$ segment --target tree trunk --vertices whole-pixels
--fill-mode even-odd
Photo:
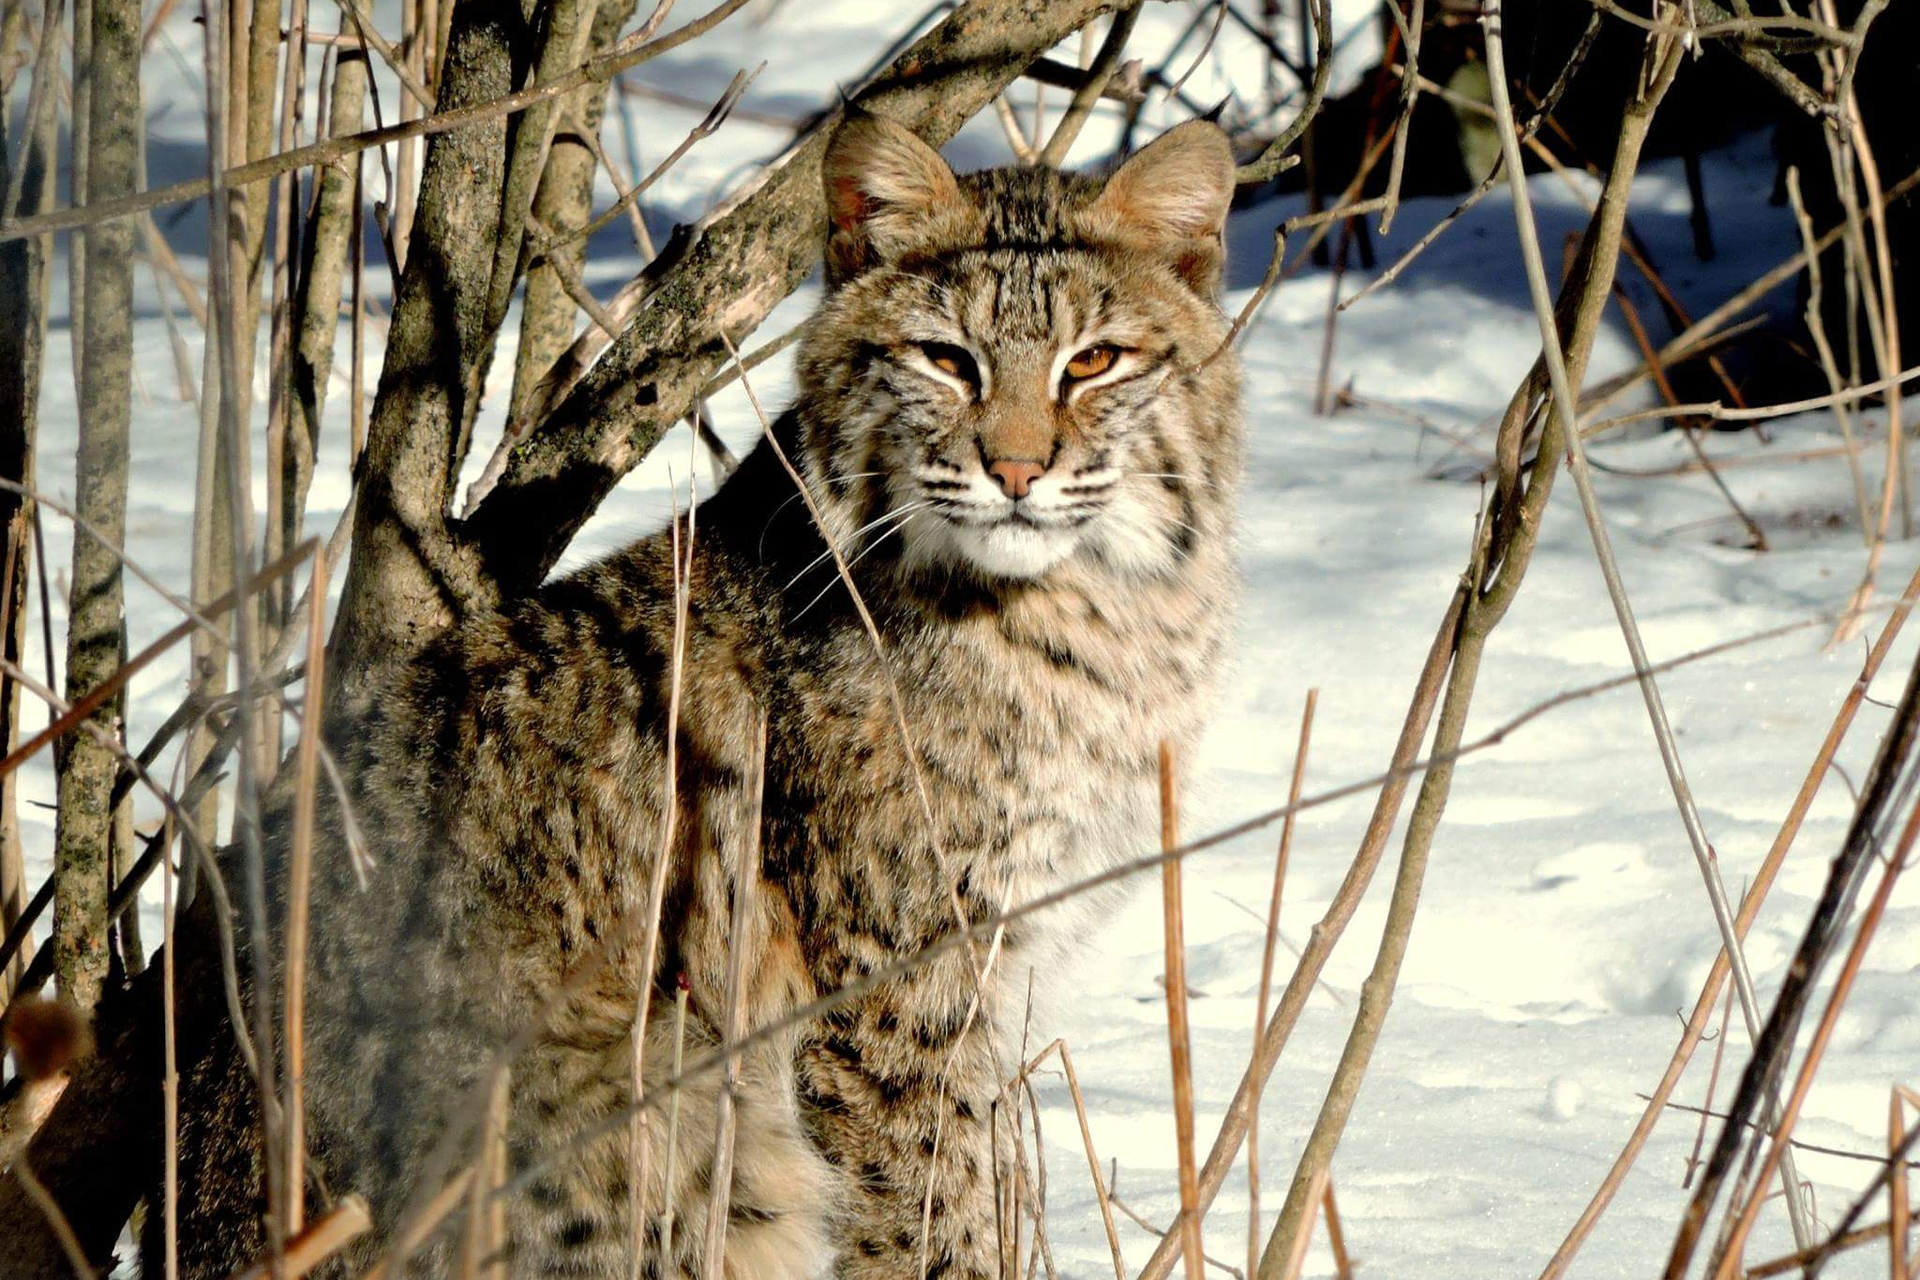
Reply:
[[[76,508],[100,537],[75,530],[65,692],[69,702],[78,701],[115,670],[120,663],[123,610],[121,565],[115,552],[124,538],[131,394],[133,223],[120,219],[89,228],[80,432],[76,464]],[[86,731],[71,737],[59,768],[54,937],[55,970],[63,998],[85,1014],[97,1003],[108,968],[107,902],[112,849],[112,788],[118,761],[110,749]],[[111,198],[135,191],[141,123],[139,73],[141,22],[138,0],[93,0],[91,16],[89,191],[94,198]],[[97,720],[113,732],[111,711],[103,709]]]
[[[353,545],[333,640],[335,678],[329,681],[329,699],[353,698],[390,659],[413,652],[467,608],[492,599],[481,587],[477,560],[450,537],[445,516],[461,461],[461,424],[468,420],[470,389],[480,387],[497,332],[486,323],[507,167],[508,121],[494,118],[435,136],[427,150],[406,265],[398,282],[384,365],[370,420],[354,514]],[[505,95],[517,87],[516,51],[526,44],[521,9],[513,0],[469,0],[455,8],[437,107],[441,111]]]
[[[318,444],[321,417],[331,372],[351,236],[354,229],[355,157],[346,157],[321,169],[307,241],[307,258],[294,304],[294,330],[290,359],[286,456],[277,482],[282,486],[282,547],[297,546]],[[369,77],[366,53],[343,51],[335,67],[328,117],[330,135],[337,137],[360,130]]]
[[[574,340],[574,319],[578,308],[563,284],[559,268],[578,275],[588,248],[584,237],[555,248],[550,261],[537,264],[527,274],[521,314],[515,375],[507,420],[521,419],[538,384]],[[590,218],[597,162],[588,140],[599,131],[606,102],[607,87],[595,84],[572,96],[564,105],[533,206],[533,219],[552,233],[565,235],[584,227]],[[635,0],[603,0],[592,27],[587,56],[595,56],[609,49],[635,7]]]

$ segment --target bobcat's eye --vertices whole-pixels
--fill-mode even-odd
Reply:
[[[1111,369],[1120,353],[1120,349],[1112,343],[1099,343],[1081,350],[1070,359],[1065,368],[1066,379],[1072,381],[1085,380],[1099,375]]]
[[[970,353],[956,344],[937,342],[923,342],[918,344],[922,356],[939,371],[978,386],[978,368]]]

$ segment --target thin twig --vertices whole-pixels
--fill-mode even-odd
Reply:
[[[1086,79],[1075,93],[1052,134],[1037,156],[1037,163],[1057,168],[1063,164],[1073,144],[1113,75],[1143,6],[1139,0],[1115,14],[1096,56],[1086,71]]]
[[[1108,1188],[1102,1174],[1094,1145],[1084,1098],[1066,1041],[1062,1038],[1055,1040],[1022,1067],[1021,1078],[1029,1080],[1033,1072],[1049,1055],[1056,1054],[1060,1057],[1076,1116],[1102,1222],[1109,1244],[1116,1280],[1127,1280],[1125,1267],[1112,1210]]]
[[[1291,814],[1283,823],[1276,854],[1264,941],[1254,1027],[1253,1053],[1257,1054],[1267,1018],[1276,942],[1278,938],[1283,887],[1296,823]],[[1258,1140],[1260,1107],[1265,1081],[1255,1082],[1249,1104],[1250,1114],[1247,1138],[1247,1171],[1249,1210],[1247,1275],[1252,1276],[1258,1271],[1260,1232],[1260,1193]],[[1288,794],[1288,804],[1298,804],[1301,795],[1319,689],[1313,687],[1307,692]]]
[[[229,167],[222,172],[223,183],[237,187],[259,182],[290,170],[318,165],[351,153],[441,133],[504,115],[514,114],[628,70],[697,38],[749,3],[745,0],[721,0],[706,14],[664,36],[632,48],[620,48],[592,60],[547,83],[439,113],[312,144]],[[195,178],[139,193],[0,222],[0,242],[92,225],[165,205],[203,198],[212,192],[212,179]]]
[[[1704,831],[1612,548],[1611,541],[1594,489],[1578,426],[1564,432],[1570,472],[1613,608],[1634,668],[1669,784],[1705,885],[1717,928],[1730,961],[1735,985],[1750,1036],[1758,1039],[1762,1016],[1715,854]],[[1569,426],[1578,422],[1578,398],[1571,384],[1539,244],[1506,80],[1499,0],[1490,0],[1484,18],[1489,79],[1528,283],[1558,413]],[[1784,1157],[1781,1172],[1788,1191],[1788,1208],[1796,1243],[1803,1247],[1811,1241],[1811,1229],[1794,1189],[1798,1182],[1790,1157]],[[1683,51],[1672,42],[1659,46],[1654,56],[1658,89],[1664,89],[1678,71]]]
[[[1259,157],[1238,169],[1235,180],[1242,185],[1266,182],[1297,161],[1297,157],[1289,157],[1286,153],[1311,125],[1325,99],[1333,64],[1333,23],[1330,0],[1299,0],[1311,15],[1317,43],[1313,80],[1301,109],[1285,129],[1264,147]]]
[[[1798,833],[1871,684],[1920,595],[1920,574],[1918,570],[1887,620],[1834,717],[1828,731],[1742,901],[1735,927],[1744,938]],[[1691,1014],[1681,1040],[1625,1146],[1589,1202],[1541,1274],[1540,1280],[1559,1280],[1601,1216],[1638,1157],[1699,1042],[1729,969],[1724,949],[1717,954]]]
[[[1192,1080],[1192,1052],[1188,1020],[1181,873],[1181,862],[1170,858],[1162,866],[1165,989],[1168,1017],[1181,1208],[1180,1227],[1187,1280],[1203,1280],[1204,1264],[1194,1151],[1194,1104]],[[1175,748],[1164,740],[1159,747],[1159,777],[1162,850],[1167,853],[1179,847]]]
[[[1385,196],[1387,202],[1381,214],[1380,231],[1383,236],[1389,232],[1399,201],[1408,138],[1419,91],[1418,57],[1425,23],[1425,0],[1411,0],[1411,14],[1403,20],[1399,7],[1399,0],[1386,0],[1386,6],[1402,29],[1403,58],[1401,115],[1395,128]]]
[[[304,1026],[307,947],[311,910],[310,897],[325,668],[326,618],[322,606],[309,609],[305,704],[297,749],[288,870],[284,1017],[286,1052],[284,1064],[287,1126],[285,1141],[289,1195],[289,1232],[296,1237],[304,1227],[304,1190],[306,1159],[304,1096]],[[310,590],[317,601],[326,599],[327,564],[324,554],[314,554]]]
[[[1748,1200],[1734,1220],[1732,1230],[1717,1247],[1720,1260],[1714,1274],[1718,1280],[1733,1280],[1765,1196],[1765,1184],[1776,1169],[1789,1170],[1791,1136],[1871,942],[1883,918],[1894,888],[1905,869],[1920,831],[1920,805],[1911,812],[1897,846],[1892,851],[1873,897],[1861,915],[1849,951],[1837,975],[1813,1037],[1804,1052],[1795,1084],[1786,1098]],[[1906,1163],[1898,1154],[1898,1133],[1890,1143],[1890,1159],[1885,1162],[1904,1188]],[[1797,1177],[1786,1184],[1790,1204],[1797,1199]]]
[[[1883,1221],[1870,1226],[1846,1231],[1813,1248],[1804,1250],[1751,1267],[1745,1272],[1746,1280],[1761,1280],[1799,1270],[1833,1255],[1892,1235],[1890,1221]],[[1920,1208],[1908,1205],[1908,1222],[1920,1221]]]

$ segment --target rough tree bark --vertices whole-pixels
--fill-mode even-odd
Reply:
[[[83,518],[117,547],[124,536],[132,361],[132,221],[121,220],[89,230],[80,431],[76,463],[76,507]],[[84,1013],[97,1004],[108,967],[107,897],[111,870],[112,788],[118,761],[104,745],[85,732],[69,739],[59,765],[55,865],[54,966],[63,998]],[[141,115],[139,73],[141,18],[138,0],[94,0],[91,9],[89,191],[107,197],[133,192],[136,185]],[[76,702],[115,670],[120,663],[123,609],[121,567],[113,549],[77,531],[74,540],[65,693]]]
[[[540,380],[573,341],[574,316],[579,309],[562,283],[561,270],[578,273],[588,248],[583,238],[555,247],[548,261],[537,262],[527,274],[521,314],[514,383],[509,404],[509,422],[522,417]],[[533,219],[551,232],[564,235],[578,230],[589,221],[597,163],[587,140],[599,132],[607,96],[603,86],[592,86],[565,100],[533,206]],[[589,35],[588,56],[596,56],[610,48],[635,7],[636,0],[603,0]]]
[[[451,537],[445,517],[462,458],[462,423],[468,420],[470,388],[480,387],[497,332],[485,324],[493,280],[495,242],[508,172],[509,121],[497,117],[438,136],[427,149],[406,266],[398,285],[383,368],[368,429],[354,517],[353,544],[334,639],[329,699],[351,698],[393,656],[410,653],[451,622],[462,606],[489,595],[481,590],[477,560]],[[526,48],[520,5],[509,0],[471,0],[455,8],[437,107],[441,111],[503,95],[520,86],[516,52]]]
[[[331,371],[351,235],[354,226],[355,158],[344,158],[321,169],[307,240],[309,255],[295,302],[288,403],[287,449],[278,483],[282,485],[280,546],[293,547],[299,543],[307,492],[311,484],[322,412]],[[360,130],[369,80],[366,53],[342,50],[334,71],[328,118],[330,134],[336,137]]]

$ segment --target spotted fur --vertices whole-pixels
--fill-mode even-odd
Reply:
[[[450,1116],[469,1116],[490,1049],[534,1029],[510,1076],[509,1165],[524,1188],[507,1202],[513,1276],[626,1276],[630,1031],[639,990],[653,989],[645,1061],[656,1089],[669,1072],[672,992],[686,981],[690,1062],[715,1045],[723,1019],[735,868],[747,848],[761,851],[749,913],[747,1025],[760,1029],[951,934],[957,906],[990,942],[994,915],[1150,847],[1157,743],[1196,736],[1222,648],[1240,448],[1238,374],[1215,298],[1232,163],[1212,125],[1183,125],[1103,181],[1028,168],[957,177],[913,135],[872,115],[841,125],[827,157],[830,289],[801,344],[797,403],[773,428],[873,615],[885,666],[779,453],[765,442],[697,513],[677,750],[678,821],[668,850],[659,958],[647,971],[637,941],[661,847],[674,628],[672,538],[665,532],[546,587],[503,617],[465,621],[398,677],[366,717],[331,729],[378,863],[367,891],[355,886],[332,814],[317,870],[307,1061],[318,1190],[366,1194],[379,1226],[351,1257],[361,1265],[384,1249]],[[1001,1272],[990,1122],[1030,966],[1052,967],[1076,934],[1072,907],[1013,922],[979,993],[962,949],[761,1040],[743,1057],[725,1276],[758,1280],[984,1280]],[[245,1081],[227,1055],[192,1067],[183,1191],[186,1276],[223,1276],[252,1256],[259,1239]],[[646,1276],[700,1275],[718,1083],[707,1074],[681,1096],[673,1185],[665,1184],[666,1115],[651,1109]],[[419,1251],[418,1274],[451,1274],[459,1231]],[[750,833],[761,717],[767,732],[761,830]],[[992,468],[1031,480],[1017,501]],[[664,1207],[675,1212],[671,1257],[661,1251]],[[893,699],[897,688],[913,749],[904,748]]]

